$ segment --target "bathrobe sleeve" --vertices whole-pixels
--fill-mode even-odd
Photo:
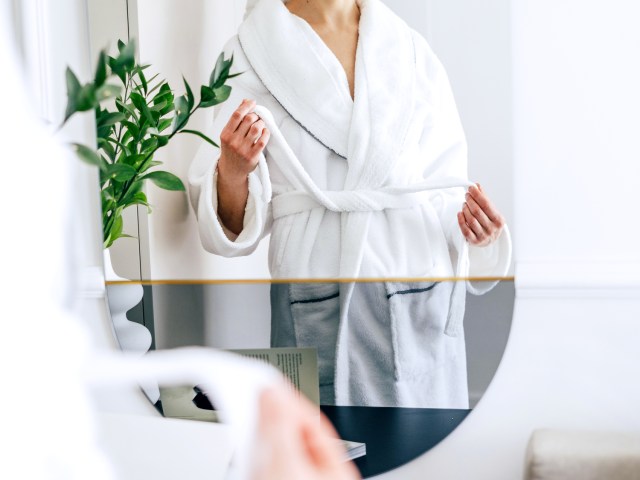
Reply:
[[[425,164],[424,179],[447,179],[456,178],[464,181],[468,180],[467,161],[467,143],[447,74],[442,64],[422,36],[414,32],[416,45],[419,88],[427,111],[425,123],[420,142]],[[438,213],[450,249],[452,264],[463,266],[456,269],[457,274],[466,277],[501,277],[507,274],[511,260],[511,241],[508,228],[505,226],[499,238],[489,246],[481,247],[472,246],[467,243],[458,225],[457,216],[465,200],[466,188],[439,190],[432,198],[432,202]],[[493,287],[494,283],[467,281],[467,289],[472,293],[481,295]]]
[[[243,229],[238,236],[228,230],[221,221],[217,213],[218,202],[217,193],[217,165],[220,151],[208,143],[203,142],[190,166],[188,175],[189,197],[197,218],[200,238],[203,246],[207,251],[227,257],[249,255],[256,249],[261,239],[269,233],[272,221],[271,204],[271,184],[264,154],[262,154],[257,168],[249,176],[249,195],[244,217]],[[206,133],[219,144],[220,134],[233,112],[245,98],[255,99],[259,105],[265,95],[262,87],[242,53],[236,35],[228,41],[224,48],[225,58],[234,55],[232,72],[245,72],[227,82],[232,88],[231,94],[228,100],[214,108],[214,122],[206,129]]]

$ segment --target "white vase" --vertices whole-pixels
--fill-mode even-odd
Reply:
[[[131,353],[145,354],[150,348],[152,341],[151,333],[144,325],[131,321],[127,317],[126,313],[140,303],[143,297],[144,291],[142,286],[138,284],[124,284],[120,285],[107,285],[107,298],[114,329],[119,346],[123,351]],[[109,281],[128,281],[115,273],[112,265],[109,250],[104,249],[105,280]],[[159,391],[157,385],[143,385],[143,390],[153,404],[159,400]]]

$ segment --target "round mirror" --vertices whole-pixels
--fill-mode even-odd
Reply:
[[[416,234],[393,229],[413,221],[379,207],[368,223],[349,222],[352,239],[363,233],[386,248],[385,266],[368,276],[359,259],[355,268],[333,268],[337,263],[355,265],[333,253],[335,241],[315,250],[302,248],[322,237],[335,219],[309,214],[302,229],[286,216],[274,215],[272,233],[234,259],[205,251],[199,231],[205,219],[197,218],[187,195],[150,186],[146,193],[153,213],[143,205],[125,210],[123,231],[135,238],[119,238],[110,249],[111,263],[120,280],[112,280],[109,293],[113,301],[122,287],[143,284],[142,301],[126,315],[151,331],[151,340],[140,341],[130,325],[123,328],[120,343],[160,349],[196,345],[234,350],[273,361],[313,400],[332,421],[343,439],[365,445],[367,454],[354,460],[365,478],[388,471],[420,455],[446,437],[473,409],[487,388],[500,361],[509,334],[515,287],[509,264],[498,272],[460,268],[468,253],[452,248],[445,255],[449,269],[421,268],[427,262],[438,266],[443,253]],[[372,131],[380,137],[371,145],[384,151],[397,135],[410,137],[435,158],[446,159],[448,147],[437,144],[459,126],[451,125],[438,134],[439,117],[428,118],[451,89],[454,97],[442,111],[459,114],[468,146],[468,177],[479,184],[508,223],[512,218],[512,197],[509,3],[505,0],[479,5],[472,2],[390,0],[362,2],[359,42],[369,42],[377,48],[357,47],[352,105],[336,58],[310,26],[278,0],[261,0],[244,27],[244,41],[227,44],[244,20],[246,2],[153,0],[121,0],[108,3],[88,0],[93,59],[108,45],[117,53],[117,40],[137,39],[141,64],[150,64],[148,78],[157,73],[172,85],[176,97],[185,91],[182,75],[193,85],[207,84],[222,47],[236,46],[231,72],[245,75],[247,83],[274,95],[261,101],[274,115],[272,123],[295,153],[312,151],[338,171],[348,172],[364,154],[357,149]],[[279,60],[260,66],[259,35],[280,35],[290,27],[291,40],[279,36],[273,45],[289,46],[315,89],[336,81],[328,95],[304,105],[286,97],[288,91],[303,92],[286,78],[278,85],[267,77]],[[212,166],[218,156],[202,137],[185,135],[172,142],[153,157],[195,190],[190,169],[198,155]],[[147,393],[170,416],[215,421],[215,410],[195,386]],[[215,110],[196,111],[188,126],[219,142],[220,129],[239,102],[237,96],[255,93],[238,90]],[[394,109],[421,102],[426,113],[421,124],[409,122],[400,133],[386,126],[384,115],[373,125],[349,126],[352,119],[363,120],[375,107],[402,118]],[[359,61],[372,68],[384,66],[386,48],[398,62],[383,69],[399,83],[367,103],[358,92],[381,87],[371,78],[359,91]],[[406,68],[440,69],[439,94],[428,98],[396,72]],[[442,178],[429,187],[430,210],[421,213],[429,226],[446,189],[469,186]],[[275,197],[287,172],[274,153],[266,149],[264,174],[270,174]],[[304,256],[318,268],[298,271],[281,268],[289,258]],[[402,26],[405,37],[374,22],[385,15],[399,26],[402,18],[414,31]],[[259,12],[272,14],[283,29],[274,32],[258,22]],[[297,181],[307,173],[315,180],[324,174],[304,164]],[[335,131],[325,134],[321,125],[333,114]],[[288,243],[282,239],[297,235],[315,240]],[[344,204],[327,211],[345,219]],[[387,41],[391,38],[407,44],[402,49]],[[338,195],[313,201],[344,201]],[[376,166],[361,167],[360,179]],[[432,78],[420,89],[435,88]],[[353,189],[375,188],[355,182]],[[431,49],[420,43],[418,35],[426,39]],[[345,240],[363,246],[362,240]],[[328,183],[324,192],[336,190]]]

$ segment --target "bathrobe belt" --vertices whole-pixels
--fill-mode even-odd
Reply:
[[[343,213],[352,212],[371,212],[389,209],[399,209],[410,208],[427,203],[432,195],[428,190],[437,190],[449,188],[463,187],[472,185],[453,180],[452,184],[441,182],[437,185],[429,184],[423,182],[403,187],[387,187],[376,190],[367,190],[363,189],[353,190],[310,192],[302,191],[290,191],[272,197],[273,217],[275,219],[321,207],[333,212]]]

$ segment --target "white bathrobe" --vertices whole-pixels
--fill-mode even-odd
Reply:
[[[204,144],[189,171],[190,197],[197,214],[202,243],[208,251],[229,257],[252,254],[261,239],[270,234],[269,267],[274,279],[395,279],[376,283],[292,283],[272,286],[272,346],[318,346],[322,402],[343,405],[381,405],[415,407],[465,408],[468,404],[464,341],[462,330],[466,289],[478,295],[492,286],[471,281],[433,282],[432,278],[505,276],[510,262],[511,244],[507,228],[492,246],[481,248],[467,246],[456,220],[468,185],[466,142],[445,70],[424,39],[378,0],[359,0],[361,15],[356,56],[354,101],[350,95],[346,73],[336,57],[306,21],[290,13],[280,0],[260,0],[225,48],[226,55],[234,54],[234,71],[245,72],[231,81],[232,97],[219,108],[210,134],[216,139],[243,97],[257,100],[256,111],[273,134],[256,170],[249,175],[249,195],[242,232],[236,236],[226,229],[217,216],[216,168],[219,151]]]

